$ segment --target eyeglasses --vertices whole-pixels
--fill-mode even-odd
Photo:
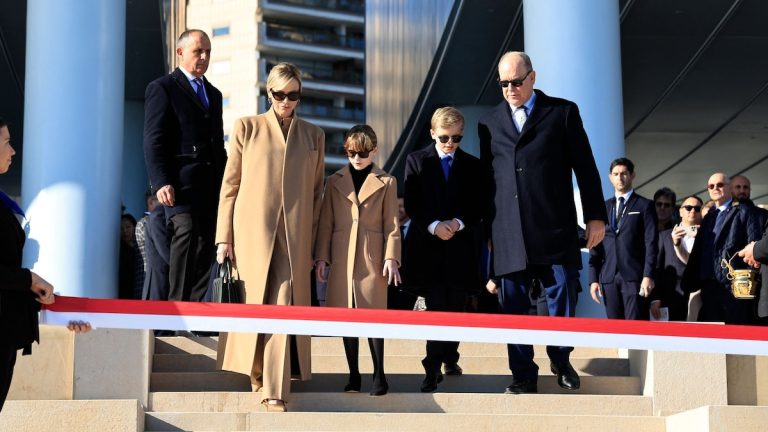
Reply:
[[[722,182],[719,182],[715,184],[708,184],[708,186],[707,186],[709,190],[713,190],[717,188],[718,189],[722,189],[726,184]]]
[[[287,97],[291,101],[296,101],[300,99],[301,94],[299,91],[295,91],[287,93],[280,91],[269,90],[271,93],[274,99],[278,101],[283,101]]]
[[[354,151],[348,150],[346,153],[349,158],[353,158],[357,155],[358,156],[362,159],[368,158],[370,154],[370,151]]]
[[[668,208],[672,207],[672,204],[668,202],[655,202],[655,206],[658,208]]]
[[[437,138],[440,142],[444,144],[446,143],[450,140],[454,143],[460,143],[463,138],[463,135],[451,135],[453,136],[441,135],[443,136],[438,136]]]
[[[525,83],[524,82],[532,71],[533,70],[529,70],[523,78],[515,80],[500,80],[498,81],[499,85],[503,88],[507,88],[510,84],[514,87],[517,88],[523,85]]]
[[[683,205],[682,208],[686,211],[691,212],[689,211],[700,212],[701,210],[701,206],[685,205]]]

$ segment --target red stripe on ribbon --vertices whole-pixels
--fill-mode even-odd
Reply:
[[[57,312],[76,312],[214,317],[249,318],[360,323],[445,326],[499,329],[509,329],[660,336],[686,337],[754,341],[768,341],[768,328],[756,326],[705,324],[677,322],[657,322],[580,318],[546,317],[523,315],[441,312],[425,312],[375,309],[357,309],[322,307],[232,304],[163,301],[96,299],[60,296],[56,296],[56,302],[51,305],[43,305],[45,309]]]

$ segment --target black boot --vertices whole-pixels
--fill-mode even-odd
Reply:
[[[368,340],[373,362],[373,384],[370,393],[371,396],[379,396],[387,394],[388,390],[388,385],[384,371],[384,339],[378,338],[374,339],[370,338]]]
[[[344,337],[343,342],[347,361],[350,373],[349,374],[349,380],[344,389],[345,392],[359,392],[361,388],[361,378],[358,365],[359,339],[355,338]]]

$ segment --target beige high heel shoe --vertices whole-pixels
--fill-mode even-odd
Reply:
[[[267,412],[287,412],[287,409],[285,401],[278,399],[264,399],[261,403],[265,408]]]

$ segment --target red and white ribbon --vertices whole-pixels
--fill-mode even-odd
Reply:
[[[468,313],[427,312],[340,308],[152,301],[95,299],[56,296],[56,303],[46,306],[40,316],[43,324],[65,325],[72,320],[89,321],[94,328],[153,329],[198,331],[247,332],[326,336],[371,337],[397,339],[432,340],[619,348],[650,350],[768,355],[768,327],[690,323],[631,321],[585,318],[540,317],[536,316]]]

